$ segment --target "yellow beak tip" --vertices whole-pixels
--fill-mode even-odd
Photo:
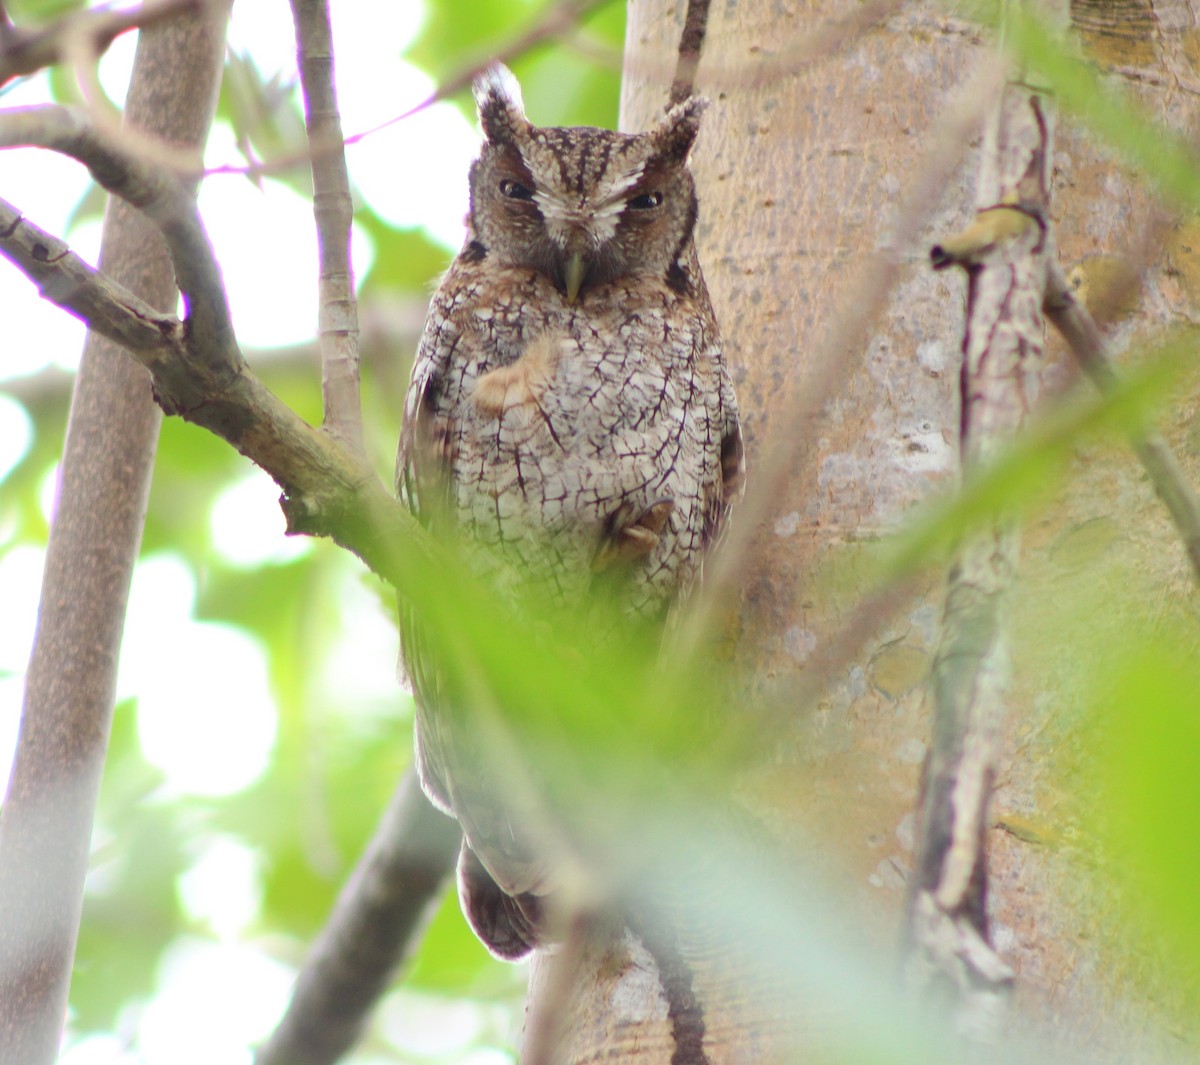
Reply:
[[[569,258],[567,262],[564,277],[566,296],[569,303],[575,303],[585,278],[586,271],[584,262],[581,253],[575,252]]]

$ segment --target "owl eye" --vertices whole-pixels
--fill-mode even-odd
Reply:
[[[533,199],[533,192],[525,186],[514,180],[505,178],[499,182],[499,189],[502,195],[509,199],[529,201]]]
[[[628,206],[635,210],[649,210],[657,207],[661,205],[663,201],[663,195],[660,191],[656,191],[636,196],[628,201]]]

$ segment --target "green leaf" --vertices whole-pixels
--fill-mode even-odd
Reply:
[[[1193,634],[1155,632],[1149,627],[1138,631],[1097,687],[1096,743],[1100,773],[1099,804],[1091,820],[1119,881],[1125,885],[1123,904],[1133,929],[1150,933],[1138,952],[1162,957],[1175,969],[1174,985],[1200,1005],[1200,913],[1196,906],[1196,886],[1200,881],[1200,850],[1195,843],[1196,812],[1200,809],[1200,664]]]

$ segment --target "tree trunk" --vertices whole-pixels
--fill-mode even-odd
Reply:
[[[75,387],[62,465],[58,504],[48,549],[37,631],[29,669],[16,756],[0,823],[0,1060],[28,1065],[54,1062],[64,1021],[97,796],[106,754],[128,590],[140,540],[161,415],[152,398],[148,374],[122,350],[94,333],[87,340]],[[198,148],[205,142],[214,111],[223,55],[225,10],[214,4],[212,13],[171,21],[141,32],[126,111],[127,121],[176,145]],[[157,308],[172,311],[178,298],[171,262],[155,226],[124,202],[113,200],[106,217],[100,265],[107,274]]]
[[[940,575],[921,575],[903,595],[869,599],[867,556],[873,542],[897,530],[915,505],[955,484],[960,423],[958,388],[964,283],[959,276],[929,270],[929,246],[970,220],[978,137],[962,115],[987,103],[955,92],[988,63],[992,50],[975,28],[931,4],[909,3],[864,30],[846,6],[827,0],[802,7],[712,4],[697,89],[711,100],[693,159],[701,203],[699,251],[737,383],[748,452],[749,498],[732,522],[752,543],[739,580],[738,647],[747,728],[759,728],[763,710],[785,708],[791,721],[778,762],[760,767],[743,790],[785,843],[836,886],[844,917],[887,955],[898,938],[912,855],[914,802],[930,729],[924,684],[939,635],[943,591]],[[1017,1010],[1035,1022],[1068,1016],[1093,1035],[1096,1060],[1116,1060],[1149,1029],[1148,1010],[1133,997],[1131,958],[1118,956],[1106,890],[1081,873],[1079,854],[1061,843],[1070,828],[1060,773],[1081,729],[1080,683],[1097,651],[1136,607],[1183,613],[1191,590],[1185,551],[1129,451],[1115,442],[1080,447],[1064,493],[1028,524],[1014,619],[1010,702],[988,835],[992,943],[1016,972]],[[1195,323],[1200,292],[1193,220],[1172,230],[1163,247],[1156,203],[1146,187],[1064,116],[1059,126],[1053,197],[1062,263],[1094,291],[1112,276],[1143,279],[1145,296],[1112,328],[1118,351],[1176,316]],[[1173,87],[1198,84],[1200,18],[1193,3],[1077,3],[1072,12],[1082,44],[1159,119],[1176,128],[1194,128],[1197,95]],[[587,944],[561,1061],[702,1061],[676,1056],[667,1000],[652,963],[631,939],[610,934]],[[787,993],[748,996],[742,967],[709,956],[698,967],[694,990],[703,1016],[708,1062],[799,1060],[830,1037],[822,1005]],[[667,102],[684,6],[659,0],[631,0],[625,62],[622,128],[646,129]],[[554,955],[537,959],[531,990],[532,1016],[566,964]],[[1053,395],[1076,376],[1053,341],[1043,392]],[[1196,1030],[1167,995],[1160,1014]],[[1164,428],[1177,444],[1186,427],[1182,414]],[[1175,410],[1195,407],[1195,380]],[[755,503],[779,463],[785,474]],[[1116,566],[1121,580],[1097,581]]]

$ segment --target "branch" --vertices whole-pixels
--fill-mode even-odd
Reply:
[[[1058,264],[1053,262],[1048,270],[1043,306],[1045,313],[1063,337],[1082,368],[1102,394],[1109,395],[1117,383],[1117,372],[1103,336],[1089,312],[1073,296]],[[1161,434],[1152,431],[1133,436],[1131,444],[1183,539],[1196,581],[1200,584],[1200,501],[1188,483],[1173,451]]]
[[[906,923],[906,977],[910,986],[927,999],[946,986],[952,990],[958,1032],[976,1042],[993,1041],[1011,992],[1013,973],[988,943],[986,829],[1008,682],[1007,618],[1019,557],[1019,535],[1010,522],[1002,520],[969,536],[958,550],[948,577],[941,636],[928,685],[934,716],[932,740],[923,770],[917,812],[915,862]],[[965,477],[995,457],[1021,430],[1032,401],[1043,356],[1044,325],[1040,311],[1051,249],[1044,219],[1048,216],[1051,134],[1039,92],[1012,81],[1001,94],[982,155],[975,222],[961,235],[935,246],[931,254],[936,269],[960,264],[968,274],[968,307],[963,339],[961,452]]]
[[[167,243],[174,267],[175,279],[188,305],[188,330],[200,334],[200,346],[211,359],[231,370],[239,361],[221,273],[189,188],[167,169],[141,160],[97,130],[83,113],[67,107],[50,105],[0,111],[0,147],[33,146],[54,150],[74,158],[86,165],[99,185],[141,211],[156,224]]]
[[[8,25],[0,33],[0,87],[15,78],[61,62],[69,50],[69,40],[84,39],[95,54],[102,53],[116,37],[132,29],[150,27],[176,15],[200,13],[206,5],[206,0],[149,0],[140,7],[126,11],[79,11],[62,17],[45,26],[29,29]]]
[[[544,42],[564,34],[593,10],[612,0],[564,0],[545,10],[543,14],[509,44],[492,52],[485,58],[472,62],[441,83],[434,92],[409,109],[377,125],[343,138],[335,144],[326,144],[321,151],[336,151],[365,139],[397,123],[401,122],[466,89],[496,61],[508,64]],[[267,163],[256,163],[246,166],[221,166],[205,172],[209,174],[234,174],[267,175],[286,171],[301,163],[311,161],[314,149],[307,155],[284,156]]]
[[[23,219],[10,205],[0,205],[0,252],[26,274],[54,302],[80,317],[90,329],[124,345],[128,353],[150,371],[155,398],[164,409],[219,435],[271,475],[282,488],[290,532],[328,536],[363,559],[372,570],[402,591],[413,590],[415,568],[437,566],[438,550],[405,507],[393,498],[362,457],[334,438],[308,425],[260,382],[240,358],[230,367],[202,334],[168,315],[148,316],[132,295],[69,253],[50,259],[36,250],[52,241],[58,249],[64,246]]]
[[[282,487],[289,532],[328,536],[361,557],[370,568],[405,594],[413,592],[424,568],[435,567],[436,548],[410,513],[393,498],[360,453],[305,423],[250,372],[234,339],[219,267],[185,186],[167,169],[141,160],[101,139],[81,116],[65,108],[44,107],[0,113],[0,145],[35,144],[62,151],[85,162],[102,185],[150,215],[164,235],[190,311],[185,323],[146,311],[133,296],[65,250],[65,246],[21,218],[10,205],[0,217],[0,250],[54,302],[72,311],[91,328],[121,344],[151,372],[155,398],[165,410],[212,431],[264,469]]]
[[[363,445],[361,409],[357,310],[350,256],[350,237],[353,212],[335,89],[333,42],[326,0],[292,0],[299,68],[305,101],[306,128],[311,153],[314,194],[314,209],[320,253],[320,290],[319,339],[321,348],[325,427],[361,452]]]
[[[357,1040],[368,1013],[424,928],[458,853],[461,834],[455,822],[429,805],[411,768],[404,776],[367,849],[342,892],[330,918],[300,972],[289,1008],[273,1034],[255,1055],[255,1065],[331,1065]]]
[[[387,295],[374,302],[360,306],[360,347],[362,364],[377,376],[386,391],[404,387],[398,375],[405,369],[395,352],[415,350],[428,304],[427,298],[413,294],[405,296]],[[286,382],[311,383],[312,367],[319,363],[320,354],[316,342],[301,342],[278,346],[242,347],[245,359],[271,388]],[[59,367],[48,367],[29,374],[0,379],[0,392],[25,405],[37,419],[38,412],[61,411],[64,419],[74,381],[74,373]],[[0,198],[0,216],[14,222],[20,218],[19,212]],[[118,285],[112,292],[105,290],[101,297],[105,306],[96,306],[95,313],[103,313],[109,299],[120,300],[122,291]],[[96,273],[99,284],[103,285],[110,280],[85,263],[75,259],[83,274]],[[170,315],[162,315],[164,327],[178,330],[182,341],[182,323]],[[43,233],[44,241],[58,243],[58,238]],[[41,231],[26,221],[33,234]],[[62,297],[50,301],[65,306]],[[0,246],[6,240],[0,230]]]
[[[710,0],[688,0],[683,28],[678,48],[676,70],[669,92],[668,107],[682,103],[694,94],[696,76],[708,22]]]
[[[62,464],[60,500],[49,540],[36,637],[29,667],[16,756],[0,820],[0,1061],[49,1065],[57,1055],[66,1008],[96,804],[109,733],[126,599],[138,548],[160,418],[146,390],[145,373],[95,333],[86,343],[73,399]],[[113,280],[104,285],[58,242],[47,240],[11,212],[0,228],[1,243],[29,261],[45,294],[102,318],[117,339],[139,337],[159,359],[179,324],[151,307],[172,307],[177,299],[165,249],[151,225],[119,203],[106,216],[101,259],[117,280],[138,286],[148,302],[133,298]],[[204,140],[214,111],[223,50],[223,18],[197,17],[165,24],[140,37],[128,102],[129,122],[164,121],[177,141],[199,146]]]
[[[182,357],[184,350],[183,324],[173,315],[159,312],[111,278],[92,267],[72,252],[61,239],[44,231],[22,216],[16,207],[0,197],[0,252],[36,284],[42,297],[66,310],[98,332],[120,346],[144,353],[143,361],[150,369],[168,360]]]

